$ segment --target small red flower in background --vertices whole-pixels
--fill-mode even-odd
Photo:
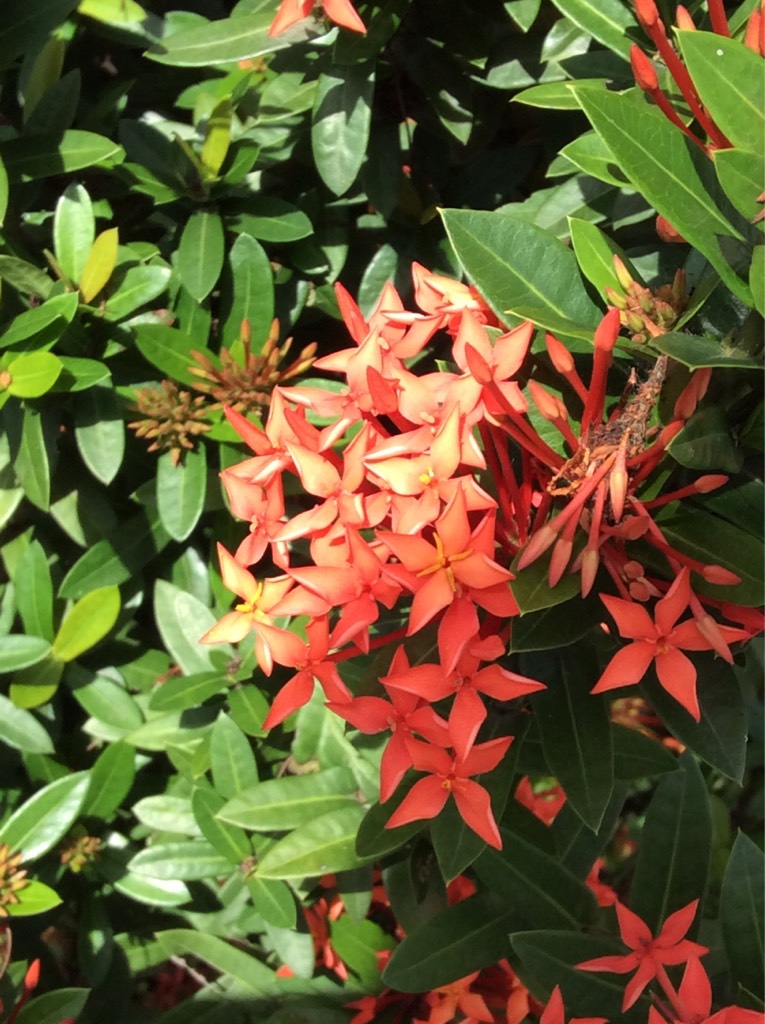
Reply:
[[[667,1010],[671,1024],[762,1024],[763,1015],[759,1012],[735,1006],[726,1007],[710,1016],[712,1001],[712,990],[706,971],[697,957],[690,957],[677,993],[677,1016],[672,1010]],[[647,1024],[667,1024],[667,1019],[654,1007],[650,1007]]]
[[[631,952],[621,956],[605,956],[586,961],[576,965],[579,970],[624,973],[636,970],[635,975],[626,986],[621,1011],[629,1009],[637,1000],[648,984],[655,978],[661,979],[666,977],[665,965],[681,964],[693,957],[701,956],[708,952],[708,948],[684,938],[695,916],[700,900],[695,900],[668,917],[658,935],[654,938],[649,928],[639,917],[623,904],[617,901],[615,907],[619,923],[622,941],[630,948]]]
[[[515,799],[530,811],[546,825],[551,825],[560,810],[566,802],[566,796],[561,786],[554,780],[544,780],[540,783],[534,784],[528,776],[523,776],[515,790]]]
[[[565,1011],[562,995],[559,986],[556,985],[540,1019],[540,1024],[566,1024]],[[607,1019],[600,1017],[590,1017],[586,1018],[571,1018],[568,1024],[607,1024]]]

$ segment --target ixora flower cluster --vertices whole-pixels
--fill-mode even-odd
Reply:
[[[662,356],[642,382],[634,371],[620,400],[606,412],[606,386],[620,324],[619,309],[610,309],[595,333],[592,372],[586,385],[569,350],[551,334],[545,338],[547,357],[562,381],[560,394],[543,387],[532,370],[540,361],[529,354],[535,327],[528,321],[505,332],[475,289],[414,265],[415,312],[407,311],[392,285],[387,285],[368,321],[342,286],[336,292],[353,346],[317,360],[316,367],[345,377],[341,390],[308,385],[275,389],[264,429],[230,408],[226,416],[254,455],[221,473],[233,515],[249,523],[249,532],[234,555],[218,545],[223,583],[241,599],[203,638],[205,643],[239,642],[254,629],[256,659],[266,676],[276,664],[295,672],[277,694],[263,727],[270,730],[308,701],[318,680],[333,711],[364,733],[391,732],[381,763],[381,799],[387,802],[409,768],[423,773],[387,822],[390,827],[437,816],[452,795],[466,824],[494,848],[501,844],[488,793],[474,777],[494,770],[508,751],[512,736],[475,742],[487,714],[486,700],[509,702],[544,688],[545,682],[522,676],[505,665],[507,642],[519,609],[513,594],[513,575],[549,554],[548,585],[554,589],[566,572],[579,574],[583,596],[597,585],[616,591],[600,595],[625,644],[593,684],[594,694],[637,683],[654,662],[661,685],[698,720],[696,669],[684,651],[712,651],[730,663],[730,644],[747,639],[761,627],[752,610],[697,595],[693,580],[732,585],[739,578],[720,566],[703,564],[674,549],[651,514],[667,503],[723,485],[726,476],[704,476],[682,489],[641,499],[641,487],[654,473],[669,443],[695,409],[709,382],[708,369],[691,374],[665,426],[650,426],[667,365]],[[381,681],[383,696],[354,696],[341,675],[342,662],[436,625],[437,659],[415,664],[400,645]],[[437,334],[450,340],[452,368],[419,372],[424,348]],[[383,609],[399,611],[403,628],[371,635]],[[630,551],[637,540],[667,567],[655,575]],[[249,569],[265,556],[280,572],[260,580]],[[548,424],[562,438],[558,451],[541,434]],[[559,394],[571,395],[579,427]],[[452,700],[446,718],[433,707]],[[305,634],[287,625],[300,616]]]

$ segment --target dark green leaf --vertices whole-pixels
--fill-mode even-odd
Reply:
[[[571,573],[565,573],[555,587],[551,588],[548,581],[549,565],[549,557],[537,558],[533,563],[522,570],[516,569],[518,558],[511,567],[515,575],[510,585],[514,597],[519,607],[522,616],[530,612],[536,612],[563,604],[579,593],[581,584],[578,575]]]
[[[187,222],[182,233],[178,250],[178,269],[183,285],[192,297],[201,302],[209,295],[217,282],[223,266],[224,252],[224,234],[222,221],[218,214],[208,210],[200,210],[193,213]]]
[[[631,40],[638,38],[638,27],[635,19],[627,8],[617,0],[560,0],[554,0],[555,6],[568,20],[611,50],[625,58],[629,58]]]
[[[422,992],[444,985],[475,970],[494,964],[508,953],[508,932],[514,930],[519,920],[514,910],[485,895],[480,894],[471,897],[435,916],[408,934],[395,951],[383,973],[383,980],[390,987],[402,992]]]
[[[260,996],[276,995],[276,978],[272,971],[253,956],[214,935],[192,930],[178,929],[157,931],[157,939],[170,955],[191,955],[203,960],[216,970],[236,979],[247,992]]]
[[[273,9],[269,6],[255,13],[236,16],[186,29],[164,39],[149,50],[147,56],[160,63],[183,67],[201,67],[250,59],[285,48],[296,40],[295,32],[275,38],[268,37],[268,29],[274,15]]]
[[[568,646],[583,638],[593,627],[601,613],[600,601],[593,598],[583,599],[579,596],[536,612],[525,613],[513,620],[509,651],[513,653],[535,651]],[[511,585],[515,594],[515,584]]]
[[[86,988],[65,987],[53,990],[35,998],[22,1008],[15,1020],[15,1024],[58,1024],[66,1018],[75,1018],[83,1009],[90,994],[90,990]]]
[[[574,253],[550,233],[511,215],[478,211],[443,210],[442,215],[449,238],[469,277],[500,317],[507,312],[530,319],[544,327],[567,335],[589,340],[600,319],[599,311],[589,298],[579,275]]]
[[[35,44],[41,41],[67,18],[77,5],[77,0],[30,0],[23,8],[6,6],[0,11],[0,52],[3,66],[10,66],[14,59],[26,50],[32,50]]]
[[[559,864],[580,879],[585,879],[589,873],[596,860],[603,852],[613,835],[619,823],[628,789],[626,784],[617,782],[610,802],[605,812],[599,829],[595,832],[588,828],[567,803],[561,807],[549,829],[554,836]]]
[[[95,165],[108,167],[120,162],[124,157],[124,151],[121,146],[103,136],[86,131],[67,130],[60,136],[39,135],[5,142],[0,145],[0,152],[11,180],[34,180],[58,174],[70,173]]]
[[[762,362],[745,352],[740,352],[728,346],[720,340],[706,336],[691,335],[683,333],[667,333],[651,341],[652,346],[692,369],[705,367],[736,368],[758,370],[762,370]]]
[[[614,749],[614,774],[617,779],[631,780],[645,778],[678,770],[678,760],[661,742],[642,733],[638,729],[612,723],[611,727]]]
[[[743,150],[726,149],[713,151],[713,158],[719,181],[725,193],[739,212],[749,221],[753,221],[763,207],[759,201],[762,159],[754,154]],[[753,293],[756,299],[757,293]]]
[[[739,831],[732,848],[723,879],[720,903],[723,936],[727,955],[733,978],[742,986],[753,992],[762,992],[765,981],[763,974],[764,953],[763,924],[765,917],[765,866],[763,862],[763,853],[749,837]]]
[[[591,649],[581,645],[575,657],[567,657],[565,653],[557,655],[529,656],[528,664],[533,672],[537,665],[547,671],[539,677],[548,685],[548,690],[531,695],[531,700],[541,734],[545,757],[551,773],[557,777],[572,807],[593,831],[598,829],[613,789],[613,753],[607,701],[589,693],[598,677],[597,662]]]
[[[677,462],[688,468],[704,471],[718,471],[736,473],[740,470],[743,462],[743,452],[735,446],[724,410],[717,406],[705,406],[696,411],[680,432],[672,438],[667,450]]]
[[[656,933],[668,915],[704,895],[711,854],[712,826],[708,795],[705,782],[692,754],[687,752],[680,757],[681,771],[673,772],[662,779],[650,803],[638,850],[630,907]]]
[[[262,241],[281,242],[291,242],[305,238],[313,234],[314,229],[310,219],[304,212],[285,200],[268,196],[254,196],[249,198],[234,222],[238,234],[247,233]]]
[[[336,196],[343,195],[355,181],[366,153],[370,129],[372,100],[374,91],[376,62],[347,65],[335,65],[320,76],[313,112],[311,138],[314,160],[322,180]]]
[[[257,352],[260,342],[267,337],[274,315],[274,294],[273,271],[265,250],[252,236],[241,232],[228,253],[228,273],[224,273],[222,285],[223,321],[223,340],[227,346],[240,337],[242,321],[248,320],[254,341],[253,350]]]
[[[110,280],[107,301],[101,313],[106,320],[119,321],[143,306],[157,298],[165,291],[170,280],[171,272],[167,266],[152,265],[133,265],[126,268],[118,267]]]

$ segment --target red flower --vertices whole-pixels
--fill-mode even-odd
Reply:
[[[709,949],[683,937],[690,926],[695,916],[699,900],[695,900],[667,918],[659,934],[654,938],[645,922],[617,900],[615,907],[620,927],[622,941],[630,948],[631,952],[622,956],[606,956],[592,959],[576,965],[578,969],[588,971],[606,971],[616,973],[626,973],[636,969],[636,973],[626,987],[621,1011],[629,1009],[637,1000],[651,980],[665,975],[664,966],[684,963],[692,957],[697,957],[708,953]]]
[[[269,36],[274,37],[310,15],[315,5],[314,0],[283,0],[269,28]],[[358,14],[348,0],[324,0],[322,5],[327,17],[335,23],[352,31],[366,33],[366,29]]]
[[[556,985],[540,1019],[540,1024],[566,1024],[565,1017],[565,1010],[560,987]],[[571,1018],[569,1024],[607,1024],[607,1019],[600,1017],[590,1017],[586,1018]]]
[[[697,1024],[762,1024],[762,1013],[735,1006],[726,1007],[710,1016],[712,1001],[712,990],[706,971],[697,957],[690,957],[678,990],[678,1009],[683,1008],[682,1016],[672,1016],[672,1024],[683,1024],[687,1021]],[[667,1024],[666,1019],[652,1006],[649,1010],[648,1024]]]
[[[393,828],[418,820],[433,818],[439,814],[451,794],[465,823],[491,846],[501,850],[501,840],[491,807],[489,793],[470,777],[492,771],[503,758],[514,737],[502,737],[474,746],[466,758],[460,759],[441,748],[410,739],[406,742],[415,768],[428,773],[426,777],[418,780],[388,821],[386,827]]]
[[[633,641],[628,646],[617,651],[591,692],[598,693],[639,682],[654,661],[660,684],[698,721],[701,715],[696,694],[696,668],[681,650],[709,650],[711,645],[700,632],[695,619],[689,619],[677,625],[677,621],[692,599],[688,568],[684,567],[663,598],[655,604],[655,623],[644,607],[634,602],[602,594],[601,598],[616,622],[620,635]]]

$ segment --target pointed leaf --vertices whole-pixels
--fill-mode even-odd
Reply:
[[[230,799],[219,813],[220,819],[257,831],[283,831],[311,822],[318,817],[327,815],[334,810],[341,811],[356,802],[354,798],[357,788],[355,777],[349,769],[336,767],[305,775],[287,776],[262,782]]]
[[[723,878],[720,903],[723,936],[728,960],[734,981],[753,992],[762,992],[764,983],[763,970],[765,959],[763,932],[763,921],[765,917],[765,867],[762,850],[744,834],[739,832],[733,845]]]
[[[113,627],[119,614],[121,605],[119,590],[116,586],[96,588],[76,603],[62,622],[53,644],[52,655],[62,661],[66,662],[74,660],[98,643]]]
[[[28,711],[16,706],[4,695],[0,694],[0,741],[27,754],[54,754],[54,749],[52,741],[43,725]]]
[[[215,722],[210,737],[210,753],[213,783],[218,794],[225,799],[233,798],[254,787],[256,793],[258,786],[258,773],[254,754],[249,740],[242,731],[225,713],[221,712]]]
[[[93,243],[79,279],[79,288],[84,302],[89,303],[99,294],[109,281],[116,265],[118,249],[118,228],[111,228],[100,233]]]
[[[9,394],[21,399],[37,398],[49,392],[61,373],[63,366],[60,359],[51,352],[40,351],[23,354],[12,360],[7,367],[7,373],[11,377],[6,389]]]
[[[371,109],[374,90],[376,61],[343,65],[336,64],[320,76],[312,117],[311,143],[315,164],[324,182],[336,196],[343,195],[355,181],[366,153],[371,120]]]
[[[48,656],[52,646],[45,638],[20,634],[8,634],[0,637],[0,672],[12,672],[38,663]]]
[[[125,448],[125,425],[121,406],[112,387],[106,385],[90,387],[74,399],[75,421],[75,438],[81,457],[92,474],[102,483],[108,485],[115,478],[122,464]]]
[[[90,772],[90,781],[83,807],[83,814],[106,821],[110,820],[121,805],[132,787],[135,776],[135,750],[123,742],[118,742],[107,745],[97,759]]]
[[[638,38],[639,32],[637,22],[628,9],[618,0],[564,0],[554,0],[555,5],[565,18],[614,52],[628,60],[631,42]]]
[[[223,878],[228,876],[233,869],[230,860],[221,856],[215,848],[205,840],[193,840],[195,841],[161,842],[139,851],[130,861],[128,866],[131,873],[159,880],[175,880],[190,881],[211,878]]]
[[[194,596],[183,591],[164,580],[159,579],[155,585],[154,608],[156,622],[166,648],[185,673],[190,674],[211,671],[213,667],[211,648],[199,643],[200,637],[215,624],[216,619],[212,612]],[[215,650],[226,649],[233,654],[233,650],[227,645],[222,648],[218,646]]]
[[[249,321],[253,338],[259,341],[267,337],[274,314],[274,274],[268,257],[262,246],[249,234],[239,233],[228,255],[228,272],[224,274],[221,288],[223,309],[223,343],[229,345],[239,338],[243,319]],[[257,344],[252,349],[257,352]]]
[[[255,957],[232,945],[217,936],[189,929],[157,931],[157,939],[170,956],[191,956],[201,958],[214,969],[233,978],[249,993],[254,993],[260,997],[277,995],[277,983],[274,973]]]
[[[353,803],[322,815],[300,826],[281,840],[270,846],[257,865],[257,875],[262,878],[299,879],[355,868],[362,862],[355,850],[355,841],[359,825],[364,815],[364,809],[359,803]]]
[[[172,452],[164,452],[158,460],[156,482],[157,508],[163,527],[174,540],[183,541],[192,533],[203,510],[207,484],[207,471],[206,448],[202,442],[193,450],[184,451],[182,461],[176,464]]]
[[[53,232],[54,250],[57,262],[70,281],[74,284],[78,283],[95,238],[95,219],[90,198],[84,186],[73,182],[67,188],[57,203],[54,218]]]
[[[0,828],[0,843],[6,842],[12,850],[23,852],[24,861],[35,860],[52,848],[66,833],[78,816],[88,788],[88,772],[77,772],[57,780],[37,792],[12,814]]]
[[[241,864],[252,855],[252,848],[246,833],[235,826],[223,822],[216,816],[225,802],[224,798],[211,789],[199,787],[194,790],[192,797],[192,811],[196,822],[203,835],[216,851],[234,864]]]
[[[224,253],[224,236],[222,220],[218,214],[211,211],[197,211],[192,214],[183,230],[178,251],[178,270],[185,288],[198,302],[202,302],[209,294],[217,282],[223,265]]]

